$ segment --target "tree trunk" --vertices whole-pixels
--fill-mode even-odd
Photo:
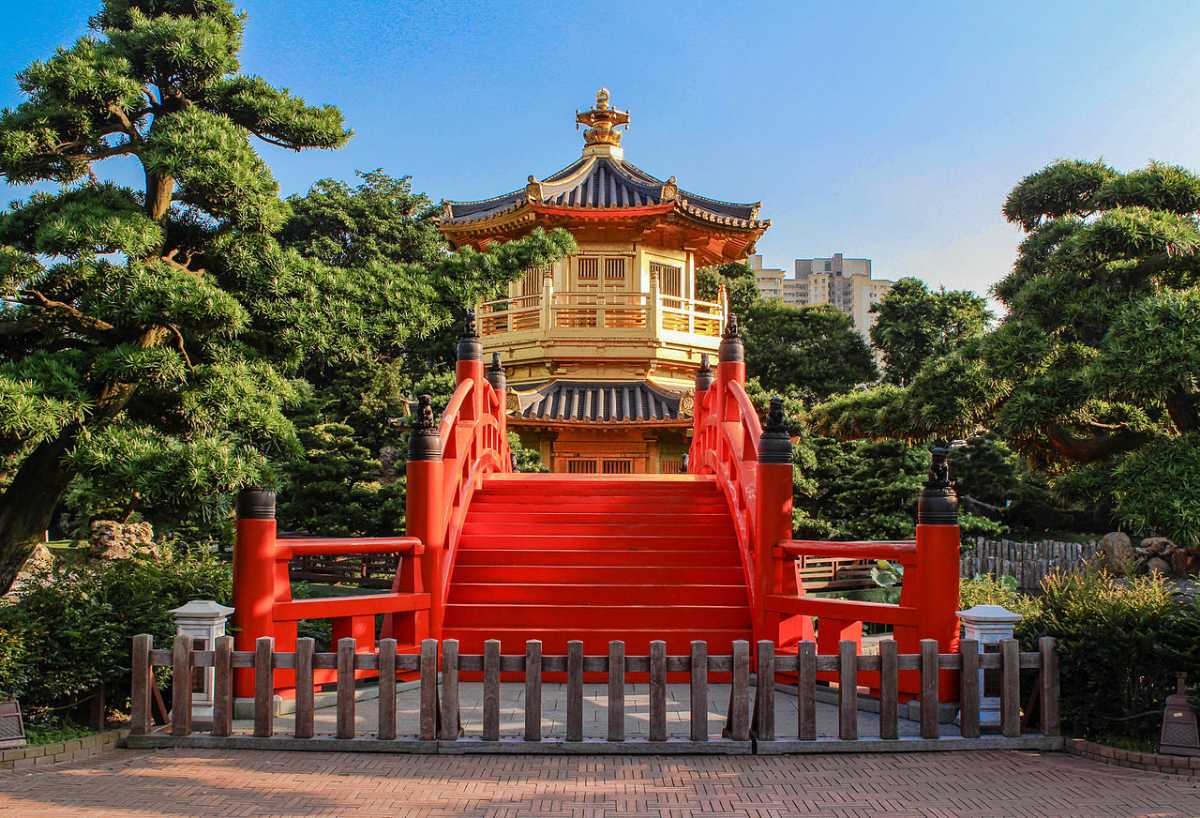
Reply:
[[[7,593],[21,568],[43,537],[51,522],[53,513],[75,473],[65,461],[65,456],[74,444],[81,429],[80,425],[74,424],[61,432],[57,438],[40,443],[24,461],[0,501],[0,594]],[[136,391],[136,384],[113,382],[105,385],[97,399],[90,427],[99,427],[113,420],[125,407]],[[159,345],[169,335],[166,328],[156,326],[144,331],[137,341],[140,347],[147,348]]]
[[[39,444],[23,462],[0,502],[0,593],[6,593],[11,587],[21,568],[44,536],[51,523],[53,513],[73,476],[73,471],[66,466],[63,458],[78,437],[79,427],[74,425],[63,431],[57,438]]]
[[[174,191],[174,181],[172,176],[158,176],[147,171],[145,175],[146,181],[146,210],[149,217],[156,221],[162,221],[168,212],[170,208]]]
[[[1183,434],[1200,429],[1200,405],[1195,396],[1191,395],[1186,392],[1179,390],[1169,395],[1166,400],[1166,405],[1171,418],[1178,431]]]

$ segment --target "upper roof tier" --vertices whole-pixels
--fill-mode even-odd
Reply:
[[[648,237],[657,230],[659,240],[671,234],[682,246],[703,248],[700,253],[705,263],[745,258],[771,221],[757,219],[760,203],[731,203],[682,190],[673,176],[664,181],[624,160],[619,129],[630,121],[627,113],[608,106],[608,91],[601,89],[594,109],[576,115],[577,122],[585,125],[583,156],[542,181],[530,175],[524,187],[481,201],[444,201],[440,225],[444,234],[456,245],[471,244],[484,247],[492,241],[511,238],[539,225],[547,227],[587,228],[606,239]],[[676,222],[678,229],[663,231],[666,224]]]

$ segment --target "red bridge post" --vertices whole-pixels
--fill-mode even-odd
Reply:
[[[496,445],[499,452],[508,457],[509,449],[507,444],[506,375],[498,352],[494,352],[491,363],[486,373],[486,379],[496,393],[498,400],[497,427],[500,438]],[[503,466],[505,471],[511,470],[512,466],[511,461]]]
[[[478,421],[482,415],[484,407],[483,403],[484,395],[483,385],[484,379],[484,367],[482,359],[482,346],[478,333],[474,311],[468,312],[464,324],[464,331],[458,342],[456,366],[456,383],[461,384],[469,379],[474,382],[469,405],[464,403],[465,420]]]
[[[701,473],[703,465],[703,431],[705,419],[704,404],[705,397],[714,385],[715,376],[710,364],[710,359],[708,353],[702,353],[700,367],[696,372],[694,391],[692,441],[688,454],[687,471],[694,474]]]
[[[443,536],[446,511],[443,499],[443,472],[442,449],[429,395],[421,395],[409,442],[409,457],[406,469],[406,534],[420,539],[426,548],[419,563],[421,576],[416,576],[415,560],[402,558],[401,570],[396,583],[396,590],[421,587],[431,594],[431,608],[427,622],[421,613],[409,618],[415,627],[413,633],[396,633],[396,638],[404,644],[415,644],[427,633],[431,638],[440,639],[444,605],[442,581]]]
[[[237,517],[233,567],[233,593],[235,636],[235,650],[255,651],[257,639],[264,636],[275,637],[273,607],[276,600],[275,575],[276,528],[274,492],[263,489],[243,489],[237,497]],[[253,668],[240,668],[235,671],[235,695],[239,697],[254,697]]]
[[[744,344],[740,335],[736,313],[730,313],[719,348],[717,380],[718,398],[726,399],[726,385],[732,381],[744,385],[746,381],[746,372]],[[721,421],[734,419],[727,417],[727,406],[719,406]]]
[[[958,521],[958,499],[947,461],[948,449],[939,446],[932,449],[933,460],[925,486],[919,498],[916,532],[917,564],[920,575],[916,578],[918,618],[917,639],[936,639],[941,653],[956,653],[959,639],[959,624],[956,612],[959,608],[960,532]],[[956,673],[942,670],[939,682],[940,697],[943,702],[956,700]]]
[[[784,617],[779,614],[769,614],[764,610],[767,596],[773,594],[799,595],[794,562],[774,558],[774,549],[779,543],[792,538],[793,484],[792,449],[781,397],[773,397],[757,450],[755,510],[756,527],[755,564],[758,575],[757,590],[762,631],[754,638],[769,640],[779,645],[813,637],[811,618],[807,616]]]

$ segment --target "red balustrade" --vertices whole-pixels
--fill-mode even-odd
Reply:
[[[353,636],[360,646],[373,651],[376,641],[376,616],[384,616],[380,638],[398,636],[404,644],[415,646],[427,632],[431,597],[422,587],[420,564],[425,549],[420,540],[413,537],[277,539],[273,492],[247,489],[239,497],[239,515],[234,556],[233,593],[237,649],[252,650],[258,637],[271,636],[278,651],[294,651],[300,620],[331,619],[333,640]],[[288,564],[293,557],[350,555],[366,553],[393,553],[401,556],[401,569],[390,593],[293,600]],[[279,669],[274,672],[274,689],[283,696],[294,694],[295,671]],[[235,677],[236,696],[251,697],[255,694],[252,670],[239,668]],[[319,670],[313,678],[318,685],[335,679],[333,671]]]
[[[238,650],[253,650],[258,637],[274,637],[276,651],[294,651],[299,620],[332,619],[334,641],[351,636],[362,650],[371,651],[376,643],[376,617],[383,616],[380,637],[397,638],[401,652],[415,651],[423,638],[440,638],[447,590],[465,517],[473,495],[486,474],[511,471],[511,455],[506,436],[504,378],[497,361],[485,375],[472,318],[460,344],[456,372],[457,386],[435,430],[429,396],[421,396],[407,464],[407,536],[379,538],[318,538],[277,540],[273,493],[250,489],[239,498],[239,515],[234,558],[234,599]],[[287,563],[294,557],[364,554],[393,552],[402,556],[391,593],[297,600],[292,597]],[[294,670],[275,670],[275,690],[288,696],[294,687]],[[237,696],[253,696],[253,674],[240,668],[236,681]],[[317,684],[332,680],[332,671],[320,670],[313,679]]]
[[[892,626],[901,652],[917,652],[922,639],[937,639],[941,653],[953,652],[957,645],[959,531],[956,514],[957,506],[945,467],[945,452],[935,452],[931,479],[921,497],[915,541],[898,542],[852,542],[792,540],[792,467],[781,402],[774,402],[765,433],[744,388],[745,376],[742,346],[734,320],[723,338],[716,377],[704,362],[697,378],[693,438],[689,456],[689,472],[713,475],[724,494],[735,523],[747,587],[754,616],[755,640],[770,640],[786,652],[801,640],[816,638],[819,653],[837,655],[839,641],[850,639],[861,647],[863,622]],[[889,560],[905,567],[899,605],[808,596],[797,571],[797,559],[802,556]],[[916,673],[901,672],[901,693],[911,695],[920,692]],[[949,699],[956,688],[952,671],[943,671],[942,696]],[[867,673],[863,684],[877,684]]]

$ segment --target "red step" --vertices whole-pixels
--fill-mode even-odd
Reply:
[[[632,584],[528,583],[483,583],[460,582],[453,586],[449,600],[450,604],[473,603],[502,604],[547,604],[568,605],[586,599],[602,605],[649,605],[666,603],[674,605],[693,605],[744,606],[747,601],[745,587],[741,584]]]
[[[610,627],[656,629],[696,628],[749,628],[750,616],[747,606],[695,606],[673,605],[663,600],[658,604],[645,606],[592,604],[573,605],[503,604],[497,603],[447,604],[445,626],[485,627],[492,622],[502,622],[508,627],[516,629],[539,629],[559,627],[568,622],[583,628]]]
[[[540,550],[614,550],[627,549],[633,551],[659,550],[666,551],[720,551],[725,550],[736,551],[736,537],[732,533],[711,532],[706,536],[693,534],[676,536],[616,533],[610,530],[597,534],[545,531],[529,531],[519,528],[508,528],[502,534],[475,530],[463,532],[459,547],[465,550],[528,549],[535,547]]]
[[[646,655],[651,640],[664,639],[671,654],[688,654],[692,640],[707,640],[710,654],[728,654],[735,639],[752,639],[751,619],[735,532],[724,498],[711,478],[663,476],[595,477],[559,475],[506,475],[487,478],[472,500],[460,540],[447,606],[444,637],[459,639],[461,653],[480,653],[485,639],[500,638],[504,652],[521,653],[528,639],[541,639],[545,655],[562,655],[570,639],[582,639],[587,654],[606,654],[611,640],[625,641],[627,655]]]
[[[452,597],[456,588],[468,584],[558,584],[627,585],[633,580],[650,583],[685,583],[698,585],[717,584],[734,584],[744,588],[743,570],[740,565],[695,567],[653,566],[640,566],[632,575],[628,568],[616,566],[572,565],[514,565],[501,563],[472,565],[464,562],[464,553],[459,555],[450,592]]]
[[[538,509],[529,509],[529,497],[513,497],[506,495],[494,496],[480,491],[470,502],[473,511],[496,513],[541,511],[547,513],[598,513],[619,512],[655,515],[655,513],[669,513],[662,506],[662,499],[655,495],[648,497],[555,497],[552,503]],[[688,498],[688,506],[694,511],[719,515],[728,515],[728,506],[722,497],[707,498]]]
[[[475,547],[458,552],[456,566],[479,565],[501,566],[508,565],[539,566],[622,566],[633,568],[648,566],[666,567],[723,566],[740,566],[740,557],[733,549],[708,551],[697,549],[539,549],[534,550],[514,549],[487,549]]]

